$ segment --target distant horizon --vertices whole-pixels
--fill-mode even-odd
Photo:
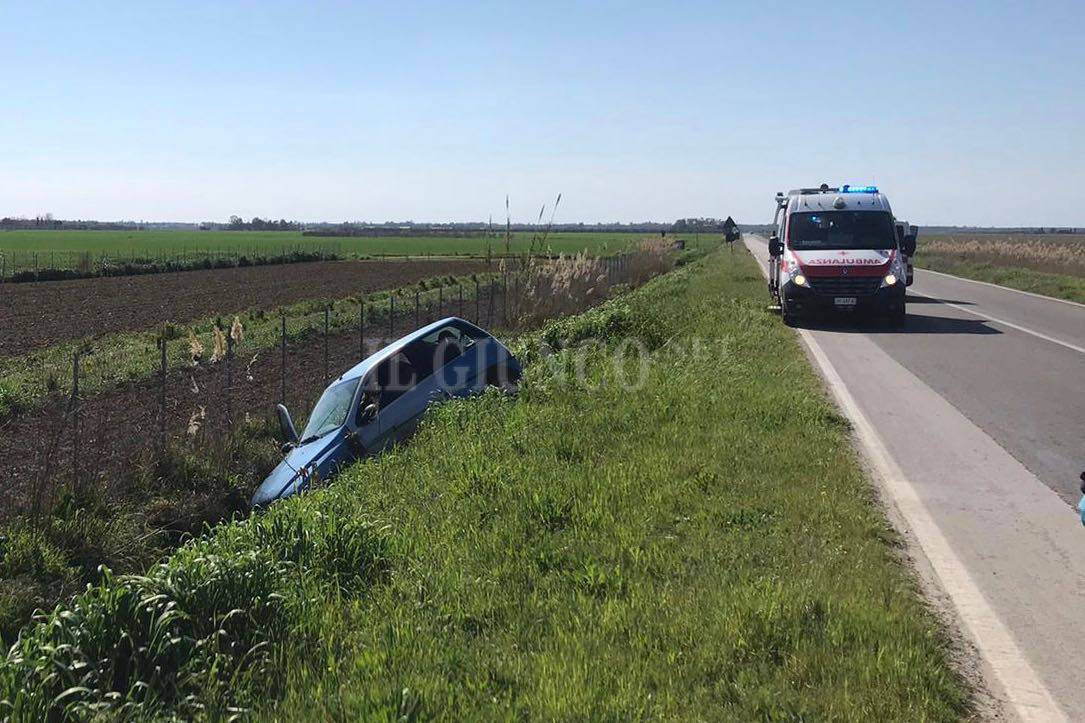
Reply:
[[[268,221],[284,220],[304,226],[337,225],[355,225],[393,227],[406,224],[416,226],[440,226],[452,224],[485,227],[489,226],[489,220],[419,220],[405,219],[377,221],[356,219],[346,220],[329,220],[295,219],[279,216],[261,216],[257,214],[258,218]],[[1025,231],[1039,229],[1058,231],[1085,231],[1085,226],[1036,224],[999,225],[926,223],[903,219],[920,228],[979,230],[990,231]],[[203,224],[227,225],[228,221],[205,219],[196,221],[180,220],[61,218],[54,216],[52,220],[64,224],[69,223],[164,226],[199,226]],[[552,228],[561,229],[570,226],[657,226],[672,225],[681,219],[708,218],[712,217],[687,215],[667,220],[607,221],[553,221]],[[513,227],[547,228],[548,222],[510,220]],[[43,231],[75,231],[96,229],[48,228],[29,228],[25,229],[0,229],[0,233],[13,230]],[[747,222],[736,218],[736,224],[740,227],[750,227],[771,226],[771,221]],[[22,221],[33,221],[35,217],[0,214],[0,219],[10,219]],[[505,220],[499,222],[495,218],[492,227],[495,232],[503,231]],[[266,232],[291,232],[270,229]],[[243,229],[233,232],[245,232],[251,229]],[[247,222],[254,217],[243,217]]]
[[[89,3],[56,2],[0,4],[0,24],[37,31],[9,32],[0,48],[5,75],[5,112],[0,115],[0,215],[151,219],[221,219],[233,214],[300,219],[395,218],[504,219],[507,193],[515,221],[530,221],[562,191],[558,219],[622,220],[714,216],[770,221],[776,191],[824,182],[879,185],[901,218],[930,225],[1000,227],[1085,227],[1085,208],[1065,196],[1085,186],[1085,93],[1081,92],[1085,6],[1070,0],[1050,0],[1040,9],[1007,0],[818,6],[817,12],[787,14],[774,5],[718,2],[547,4],[321,2],[304,4],[231,2]]]

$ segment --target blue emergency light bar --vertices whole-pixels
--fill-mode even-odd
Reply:
[[[840,192],[843,193],[879,193],[877,186],[868,186],[854,187],[846,184],[841,187]]]

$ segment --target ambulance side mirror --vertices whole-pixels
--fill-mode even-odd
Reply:
[[[771,257],[777,257],[783,255],[783,245],[778,236],[774,235],[769,240],[768,249],[769,247],[769,253]]]
[[[912,256],[916,253],[917,241],[916,236],[913,232],[904,236],[901,246],[901,251],[908,256]]]

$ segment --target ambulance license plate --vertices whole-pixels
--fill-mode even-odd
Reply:
[[[839,307],[854,307],[857,303],[857,297],[834,297],[834,304]]]

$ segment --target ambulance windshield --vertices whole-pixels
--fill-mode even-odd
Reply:
[[[866,211],[843,211],[836,210],[808,213],[793,213],[788,220],[788,230],[789,248],[796,251],[859,249],[888,250],[896,247],[893,225],[890,214],[884,212]]]

